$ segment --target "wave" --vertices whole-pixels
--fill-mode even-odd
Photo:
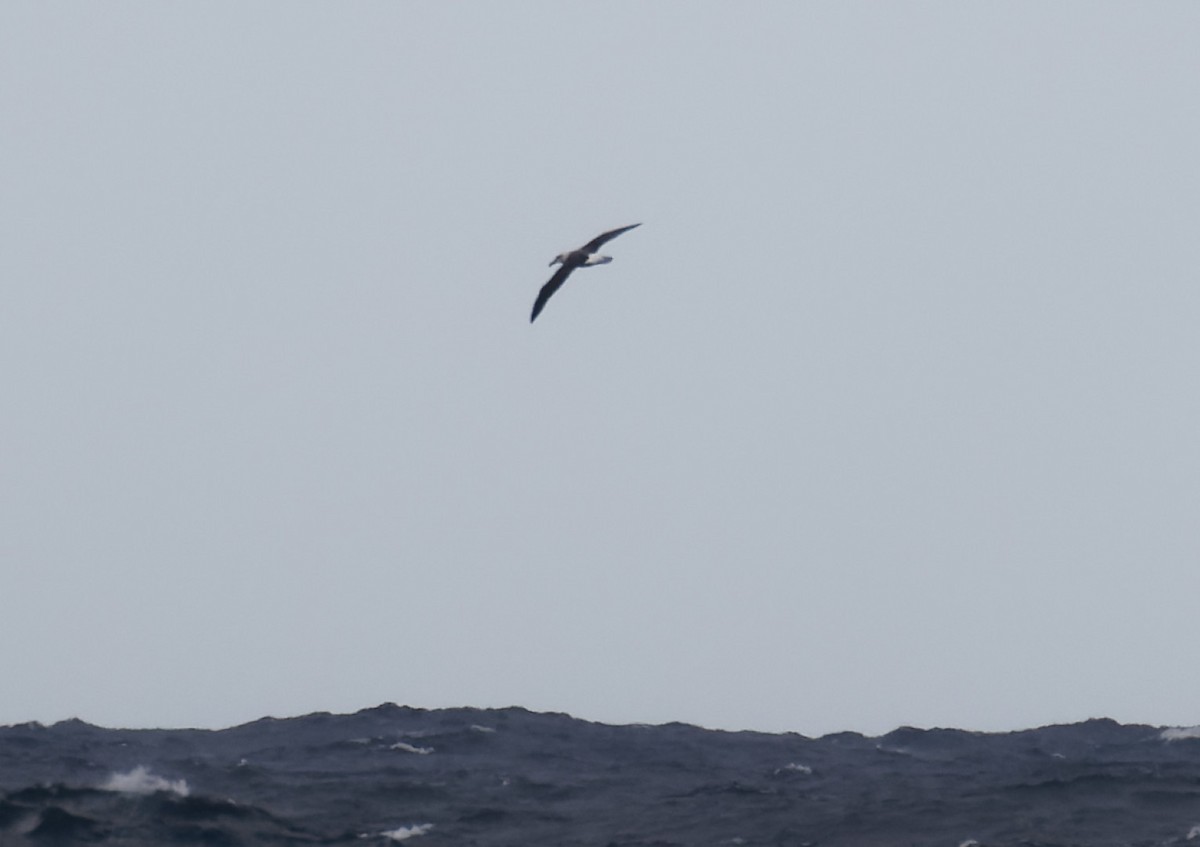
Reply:
[[[95,845],[106,847],[365,847],[418,839],[413,843],[502,847],[506,845],[743,845],[747,847],[825,847],[938,845],[1076,847],[1173,847],[1200,843],[1200,744],[1185,743],[1200,732],[1099,720],[1006,734],[902,728],[877,739],[846,732],[814,739],[795,734],[711,731],[687,725],[611,726],[519,709],[426,711],[387,705],[350,714],[263,720],[223,730],[112,730],[73,721],[47,726],[0,727],[0,846]]]
[[[191,791],[185,779],[170,781],[154,774],[145,766],[140,765],[126,773],[114,773],[100,786],[101,790],[133,794],[152,794],[160,791],[172,793],[182,797],[187,797]]]
[[[397,742],[391,745],[389,749],[420,755],[427,755],[434,752],[434,748],[430,747],[418,747],[405,742]]]
[[[401,826],[396,829],[380,833],[381,836],[396,841],[403,841],[416,836],[424,835],[433,829],[434,825],[430,823],[410,826]]]

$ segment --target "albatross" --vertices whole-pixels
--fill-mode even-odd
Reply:
[[[608,231],[598,236],[580,248],[561,253],[550,262],[550,267],[557,263],[562,265],[540,290],[534,303],[530,319],[531,323],[536,319],[548,300],[564,283],[569,275],[577,268],[608,263],[612,261],[611,257],[598,254],[596,251],[607,242],[623,233],[642,225],[637,223]]]

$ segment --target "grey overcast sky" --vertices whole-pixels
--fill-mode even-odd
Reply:
[[[519,705],[609,722],[686,721],[716,728],[881,733],[903,724],[1003,730],[1103,716],[1159,724],[1200,724],[1200,4],[1189,2],[301,2],[5,2],[0,5],[0,668],[0,722],[78,718],[118,726],[207,726],[393,701],[424,707]],[[612,227],[644,222],[606,247],[614,263],[577,272],[531,327],[528,314],[551,257]]]

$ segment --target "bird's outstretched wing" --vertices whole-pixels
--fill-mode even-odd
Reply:
[[[534,303],[530,319],[531,324],[535,320],[551,296],[560,288],[577,265],[571,264],[563,264],[550,279],[541,288]]]
[[[581,252],[593,253],[606,243],[621,234],[641,225],[641,223],[635,224],[615,229],[604,233],[598,236],[581,248]]]

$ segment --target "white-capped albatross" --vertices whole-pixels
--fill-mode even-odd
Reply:
[[[603,233],[580,248],[559,254],[550,262],[551,266],[560,262],[561,267],[540,290],[534,303],[530,319],[531,323],[535,320],[549,299],[564,283],[569,275],[578,267],[590,266],[612,262],[612,257],[600,255],[595,252],[608,241],[642,224],[638,223]]]

